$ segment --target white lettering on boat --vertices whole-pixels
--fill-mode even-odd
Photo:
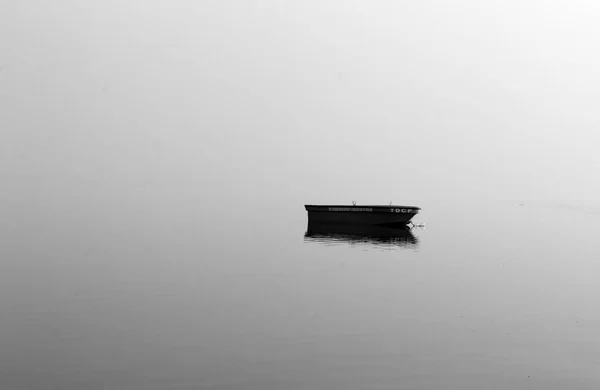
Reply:
[[[394,213],[412,213],[412,212],[416,213],[417,211],[418,210],[408,209],[402,209],[398,208],[394,209],[395,208],[390,208],[390,212]]]
[[[374,210],[371,208],[365,208],[349,207],[345,208],[339,207],[329,207],[328,209],[329,211],[344,212],[371,212]]]
[[[328,211],[335,212],[373,212],[373,208],[357,207],[328,207]],[[389,208],[391,213],[413,213],[415,214],[419,212],[419,209],[403,208]],[[383,211],[383,209],[380,210]]]

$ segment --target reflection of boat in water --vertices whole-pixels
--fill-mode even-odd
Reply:
[[[357,224],[329,224],[309,221],[305,235],[305,241],[309,241],[320,242],[324,244],[346,243],[353,244],[367,244],[377,246],[399,247],[414,248],[418,247],[418,240],[407,227],[386,227],[373,225]]]

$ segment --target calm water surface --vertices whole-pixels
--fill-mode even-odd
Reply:
[[[250,203],[210,207],[163,191],[140,202],[136,196],[97,197],[73,194],[68,200],[17,200],[3,211],[0,286],[0,389],[46,389],[245,389],[600,389],[600,311],[597,300],[600,295],[600,215],[581,208],[547,204],[489,203],[421,204],[423,211],[416,219],[426,227],[387,236],[365,232],[315,231],[308,228],[302,203]]]

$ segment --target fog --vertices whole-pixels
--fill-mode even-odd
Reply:
[[[0,13],[0,388],[15,389],[329,389],[402,388],[425,389],[599,389],[600,342],[597,304],[599,264],[600,168],[599,137],[600,65],[600,2],[592,1],[276,0],[52,0],[1,0]],[[304,204],[348,204],[412,204],[422,208],[411,230],[308,224]]]
[[[126,188],[171,188],[175,193],[188,191],[197,202],[225,203],[271,199],[301,203],[321,202],[430,203],[448,198],[593,203],[600,194],[600,184],[594,179],[600,166],[597,150],[600,113],[595,107],[600,89],[600,59],[598,52],[600,5],[592,1],[340,1],[153,1],[5,1],[0,5],[0,130],[2,134],[0,176],[4,182],[4,204],[30,207],[38,200],[41,208],[83,188],[119,197]]]

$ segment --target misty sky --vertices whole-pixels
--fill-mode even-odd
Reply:
[[[133,185],[194,186],[204,201],[276,198],[310,203],[335,202],[419,203],[422,199],[453,197],[577,202],[600,199],[599,165],[600,83],[600,4],[596,1],[436,1],[330,0],[326,1],[238,0],[193,1],[167,0],[53,1],[5,0],[0,5],[0,177],[12,198],[30,192],[59,193],[92,184],[107,189]]]

